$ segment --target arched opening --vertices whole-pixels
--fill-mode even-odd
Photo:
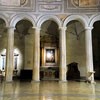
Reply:
[[[29,32],[29,29],[33,27],[31,26],[33,26],[31,22],[25,19],[22,20],[19,21],[19,23],[18,21],[15,27],[14,40],[14,77],[15,79],[17,75],[19,77],[20,75],[20,79],[32,79],[32,75],[30,76],[27,75],[29,74],[28,70],[32,70],[31,71],[32,74],[33,64],[33,55],[34,57],[33,52],[33,45],[34,41],[33,36],[34,38],[33,33],[34,32]]]
[[[59,58],[59,34],[57,22],[56,24],[55,22],[51,20],[48,20],[44,22],[41,27],[40,42],[40,79],[42,80],[46,80],[44,79],[50,80],[48,79],[53,80],[59,78],[59,70],[58,66],[59,62],[58,64]]]
[[[95,80],[96,79],[100,79],[100,26],[99,28],[100,24],[100,21],[96,21],[93,25],[92,35],[92,39],[93,43],[92,42],[93,48],[93,62],[95,74],[94,75]]]
[[[6,61],[6,54],[7,40],[7,36],[6,31],[7,33],[6,24],[4,20],[0,18],[0,70],[2,71],[3,77],[5,77],[5,73]]]
[[[68,80],[79,79],[82,77],[85,77],[86,75],[86,57],[85,53],[86,55],[85,50],[85,32],[84,27],[81,22],[80,22],[77,20],[73,20],[71,21],[67,24],[66,39],[66,48],[67,46],[66,50],[67,54],[66,52],[67,60],[66,58],[67,62],[67,69],[68,67],[67,78]]]

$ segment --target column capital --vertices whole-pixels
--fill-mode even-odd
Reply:
[[[66,32],[67,28],[68,27],[59,27],[60,30],[65,30]]]
[[[39,27],[31,27],[34,29],[41,30],[41,28]]]
[[[85,26],[85,30],[92,30],[94,28],[91,26],[87,26],[86,28]]]
[[[11,26],[5,28],[9,29],[13,29],[14,31],[15,27]]]
[[[7,27],[7,33],[10,34],[14,34],[15,27]]]

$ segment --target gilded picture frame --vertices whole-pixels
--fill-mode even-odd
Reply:
[[[45,47],[44,50],[44,56],[45,66],[50,66],[50,67],[58,65],[57,64],[57,51],[56,47]]]

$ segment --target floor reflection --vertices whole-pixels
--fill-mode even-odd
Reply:
[[[8,83],[2,82],[4,83],[0,83],[0,100],[100,100],[100,81],[97,81],[96,84],[89,84],[84,82],[80,82],[70,81],[64,83],[56,81],[42,81],[38,83],[36,82],[23,82],[15,81],[17,82]]]

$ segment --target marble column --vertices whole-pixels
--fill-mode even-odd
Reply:
[[[86,41],[85,39],[86,44],[85,42],[86,46],[86,66],[87,68],[86,67],[87,71],[87,79],[92,83],[94,83],[94,75],[93,62],[93,57],[92,44],[92,27],[86,27],[85,30],[85,37]]]
[[[5,81],[10,82],[12,81],[13,76],[14,62],[14,56],[13,52],[14,48],[14,28],[13,27],[9,27],[7,32],[8,36],[7,46],[6,55],[6,68],[5,72],[6,70],[5,74],[6,73],[5,77]]]
[[[59,41],[60,56],[60,64],[59,68],[60,72],[59,75],[60,81],[65,82],[66,80],[66,73],[67,69],[66,64],[67,66],[66,61],[66,27],[60,27],[59,30],[60,28]]]
[[[34,33],[35,31],[34,36],[34,61],[33,74],[33,81],[40,81],[40,28],[36,27],[34,27]]]

